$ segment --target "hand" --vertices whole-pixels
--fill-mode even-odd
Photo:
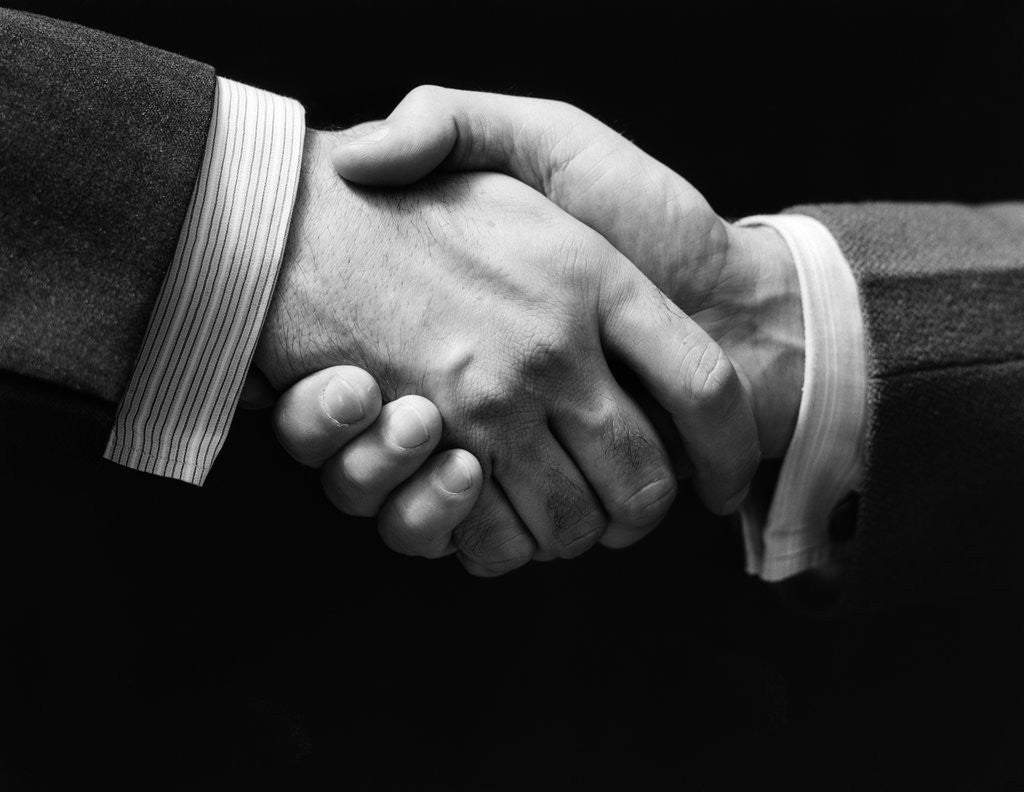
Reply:
[[[442,438],[442,420],[436,405],[421,396],[405,396],[383,405],[379,386],[365,370],[350,366],[334,366],[298,381],[276,401],[272,425],[284,449],[302,464],[320,468],[324,491],[337,508],[352,515],[378,516],[378,528],[385,543],[397,551],[436,558],[455,551],[449,539],[456,526],[469,515],[481,491],[483,475],[478,460],[467,451],[455,449],[432,455]]]
[[[649,530],[662,518],[675,493],[675,479],[657,432],[609,372],[606,353],[634,371],[675,421],[694,469],[697,489],[711,509],[724,513],[738,505],[758,461],[758,450],[752,415],[738,376],[718,346],[604,240],[517,181],[492,173],[438,180],[423,189],[396,194],[362,191],[338,180],[328,156],[342,136],[311,131],[308,135],[302,177],[283,269],[257,352],[256,365],[279,388],[312,371],[340,363],[355,363],[376,374],[388,398],[419,392],[437,404],[447,419],[446,445],[462,445],[480,459],[484,484],[476,510],[454,532],[453,545],[468,568],[481,574],[501,573],[531,558],[575,556],[598,540],[623,545]]]
[[[413,90],[383,123],[364,125],[332,153],[337,172],[352,182],[370,185],[408,185],[437,168],[449,171],[490,170],[508,173],[539,191],[570,214],[602,234],[716,340],[733,361],[753,401],[762,453],[769,458],[783,456],[795,426],[803,382],[803,323],[798,278],[786,244],[772,229],[738,227],[721,219],[697,191],[680,176],[583,111],[561,102],[426,87]]]

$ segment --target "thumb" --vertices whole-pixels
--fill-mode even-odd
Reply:
[[[333,153],[333,164],[341,177],[363,185],[397,186],[409,184],[440,168],[451,170],[491,170],[509,174],[550,197],[548,175],[563,168],[583,146],[590,144],[597,130],[607,130],[600,123],[568,105],[555,101],[449,89],[433,86],[421,86],[408,93],[386,120],[342,142]],[[553,146],[556,131],[558,147]]]
[[[645,388],[672,418],[693,469],[695,489],[707,507],[719,515],[732,513],[744,499],[759,462],[760,450],[749,390],[726,354],[697,324],[662,293],[623,262],[622,270],[627,274],[613,298],[604,302],[600,309],[602,341],[607,352],[635,373]]]
[[[708,285],[690,280],[699,274],[685,264],[700,260],[705,249],[717,239],[722,222],[698,191],[683,178],[595,118],[567,103],[544,99],[421,86],[410,92],[384,122],[354,130],[332,155],[335,168],[341,177],[363,185],[396,186],[410,184],[437,169],[461,171],[487,170],[504,173],[524,182],[581,222],[599,232],[665,292],[679,299],[703,291]]]
[[[332,153],[332,162],[339,175],[351,182],[369,186],[404,186],[418,181],[442,165],[457,142],[458,132],[447,105],[432,101],[420,101],[415,91],[404,99],[386,120],[370,127],[339,144]]]

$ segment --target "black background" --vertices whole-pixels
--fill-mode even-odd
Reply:
[[[494,582],[471,579],[452,561],[422,562],[385,551],[369,523],[342,518],[323,504],[314,475],[294,467],[272,443],[264,415],[242,414],[207,486],[200,491],[99,462],[110,408],[8,377],[2,384],[0,471],[5,508],[0,541],[0,780],[10,789],[178,788],[513,789],[732,789],[743,783],[810,789],[995,789],[1024,787],[1024,688],[1021,605],[1002,592],[952,592],[949,602],[823,621],[787,605],[778,592],[743,575],[741,547],[729,523],[706,518],[685,494],[656,534],[628,552],[595,551],[572,563],[537,564]],[[312,126],[343,125],[385,115],[409,88],[425,83],[561,98],[585,108],[685,175],[726,217],[780,209],[793,203],[878,199],[983,201],[1021,198],[1024,186],[1020,105],[1024,96],[1024,6],[856,4],[438,3],[303,3],[52,3],[13,4],[174,50],[214,65],[219,74],[299,98]]]

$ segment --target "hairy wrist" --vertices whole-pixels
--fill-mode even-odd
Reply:
[[[329,287],[316,251],[316,243],[324,224],[325,205],[321,199],[342,183],[330,170],[329,156],[332,134],[309,129],[306,133],[297,195],[280,272],[254,359],[255,365],[275,387],[284,387],[319,367],[344,362],[319,355],[316,339],[309,329],[313,326],[321,327],[326,324],[321,297]],[[332,205],[333,214],[337,214],[337,206]],[[344,218],[336,217],[335,222],[341,222]]]
[[[280,388],[290,384],[300,375],[290,369],[289,340],[294,334],[296,319],[295,312],[287,310],[292,291],[291,283],[295,276],[295,262],[303,245],[303,239],[311,196],[309,188],[313,162],[318,148],[314,130],[306,130],[298,189],[285,250],[278,278],[254,357],[254,365],[275,386]]]

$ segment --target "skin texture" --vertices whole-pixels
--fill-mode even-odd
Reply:
[[[302,179],[283,269],[257,353],[257,366],[278,389],[311,372],[339,364],[354,364],[375,375],[385,400],[420,393],[438,407],[446,420],[445,446],[462,446],[478,459],[482,484],[478,504],[442,547],[432,540],[430,555],[457,550],[468,568],[483,575],[507,571],[534,557],[571,557],[603,538],[610,544],[628,543],[653,528],[672,502],[676,479],[657,431],[611,374],[606,355],[632,371],[673,419],[694,467],[697,488],[712,509],[728,512],[743,496],[760,456],[753,416],[739,377],[720,347],[604,239],[517,180],[494,173],[450,176],[401,192],[361,190],[338,179],[329,156],[343,138],[311,130],[307,137]],[[423,542],[388,542],[406,552]]]
[[[717,341],[733,361],[753,401],[761,447],[766,458],[781,458],[795,426],[803,380],[803,330],[799,283],[787,246],[772,229],[739,227],[722,220],[695,188],[673,171],[585,112],[561,102],[422,86],[409,93],[384,123],[366,124],[333,152],[333,161],[341,176],[359,184],[408,185],[437,169],[449,171],[492,170],[507,173],[526,183],[608,240]]]

